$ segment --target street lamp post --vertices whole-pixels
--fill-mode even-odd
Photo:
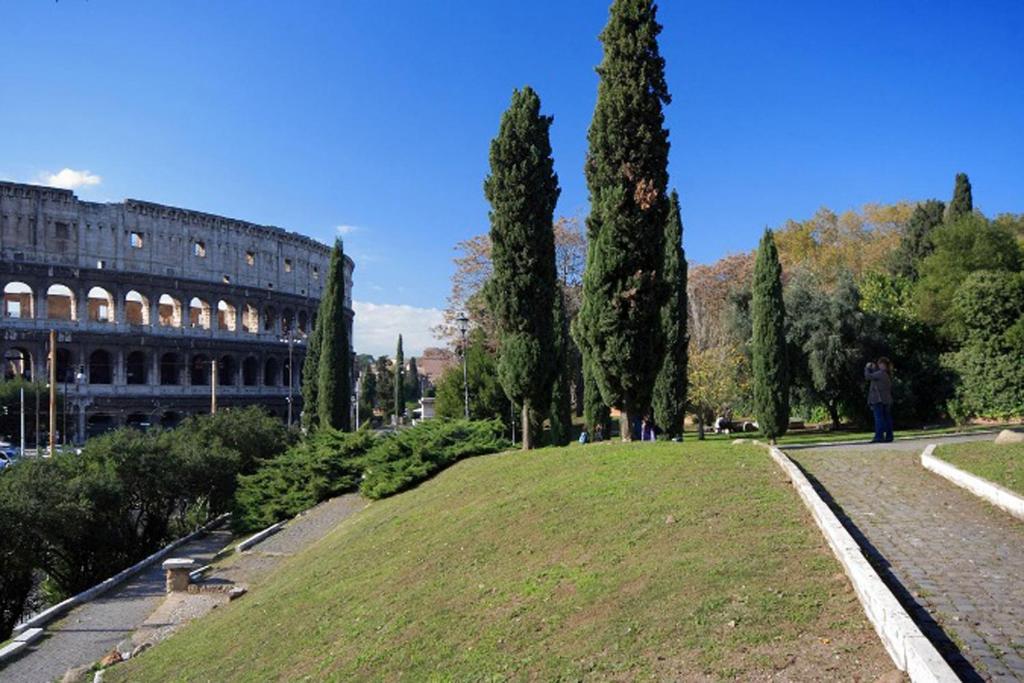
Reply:
[[[83,409],[81,403],[81,385],[85,378],[84,366],[80,364],[75,375],[75,383],[76,389],[75,400],[77,412],[76,413],[76,437],[75,441],[76,445],[81,445],[83,441],[83,436],[82,432],[84,421]]]
[[[466,337],[469,323],[469,319],[465,314],[461,314],[456,320],[458,328],[461,334],[463,363],[464,387],[464,414],[466,419],[469,420],[468,372],[467,369],[467,348]]]
[[[287,331],[287,336],[280,338],[280,341],[288,345],[288,393],[287,400],[287,424],[289,428],[293,425],[293,396],[294,374],[293,347],[295,343],[303,341],[303,337],[299,336],[293,328],[289,327]]]

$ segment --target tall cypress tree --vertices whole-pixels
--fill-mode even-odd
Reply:
[[[936,200],[928,200],[917,205],[910,217],[900,243],[893,256],[893,273],[914,280],[918,278],[918,266],[922,260],[930,254],[934,248],[931,239],[931,232],[942,223],[945,207],[943,202]]]
[[[558,446],[568,445],[572,438],[572,409],[570,392],[571,368],[569,353],[570,340],[568,320],[566,316],[564,296],[559,287],[554,298],[555,303],[553,316],[554,342],[552,349],[557,365],[556,375],[551,393],[550,422],[551,444]]]
[[[341,239],[335,241],[318,315],[318,324],[322,325],[318,374],[317,403],[320,426],[346,431],[350,430],[351,388],[351,351],[345,309],[345,259]]]
[[[668,214],[667,173],[669,142],[661,107],[670,101],[657,39],[662,27],[656,21],[657,6],[650,0],[615,0],[611,7],[609,21],[600,37],[604,46],[604,58],[597,70],[600,77],[596,107],[588,135],[589,151],[585,168],[592,210],[587,220],[589,244],[578,339],[605,403],[622,410],[622,440],[632,439],[631,422],[650,408],[652,388],[661,365],[663,342],[660,327],[660,310],[665,297],[661,276],[665,223]]]
[[[522,442],[524,450],[532,448],[534,439],[530,417],[531,410],[545,412],[550,404],[552,383],[556,369],[552,354],[554,298],[557,284],[554,254],[553,213],[560,191],[553,165],[549,133],[552,118],[540,114],[540,97],[529,87],[514,92],[510,106],[502,117],[498,134],[490,146],[490,174],[484,182],[485,195],[491,205],[490,213],[493,271],[486,290],[488,304],[497,322],[499,341],[498,377],[506,394],[516,405],[522,405]]]
[[[315,429],[319,423],[318,390],[318,381],[322,336],[323,316],[318,313],[310,336],[307,341],[305,357],[303,363],[301,377],[301,390],[303,402],[302,417],[302,427],[307,430]]]
[[[405,415],[405,381],[404,358],[402,334],[398,338],[395,361],[393,382],[394,386],[394,413],[398,421]]]
[[[662,273],[668,296],[661,310],[661,329],[666,343],[660,370],[655,384],[653,402],[655,422],[670,436],[682,436],[685,417],[688,385],[687,376],[688,346],[687,317],[687,265],[682,245],[683,231],[678,195],[674,190],[671,195],[669,216],[665,228],[665,247]]]
[[[584,426],[595,439],[599,424],[605,439],[609,438],[611,425],[610,414],[610,408],[604,403],[593,373],[585,357],[582,364],[583,374],[583,398]]]
[[[973,207],[972,188],[967,174],[963,173],[957,173],[955,180],[955,185],[952,200],[948,206],[946,218],[947,222],[952,222],[964,215],[970,215],[973,211]]]
[[[406,379],[406,400],[418,400],[421,396],[420,376],[418,371],[417,362],[415,357],[411,357],[409,363],[409,368]]]
[[[789,416],[789,379],[786,350],[785,325],[785,312],[781,274],[782,270],[772,232],[766,229],[755,259],[751,307],[752,325],[752,361],[754,412],[760,428],[774,445],[777,438],[785,434],[788,428]]]

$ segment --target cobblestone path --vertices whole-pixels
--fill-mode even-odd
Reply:
[[[991,436],[939,438],[929,441],[906,441],[887,444],[799,448],[791,446],[786,452],[804,468],[823,492],[880,573],[963,680],[1024,681],[1024,524],[920,466],[919,455],[928,443],[947,443]]]

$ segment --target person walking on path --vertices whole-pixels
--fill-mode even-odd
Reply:
[[[870,362],[866,365],[864,373],[866,379],[870,381],[868,396],[868,403],[872,411],[874,420],[875,432],[872,443],[892,442],[894,438],[893,432],[891,362],[888,358],[882,357],[876,363]]]

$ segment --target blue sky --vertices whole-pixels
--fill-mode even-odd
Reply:
[[[555,119],[551,138],[563,192],[557,213],[585,215],[588,204],[582,169],[601,53],[596,37],[607,18],[608,0],[325,2],[9,2],[3,3],[0,103],[0,177],[35,182],[65,168],[92,172],[100,181],[75,188],[82,199],[115,202],[129,196],[287,227],[328,241],[344,227],[347,251],[356,259],[357,347],[376,354],[390,351],[398,331],[405,332],[408,352],[432,343],[426,329],[447,296],[453,244],[487,229],[487,206],[482,193],[489,144],[513,88],[530,83]],[[754,246],[762,227],[810,215],[822,204],[840,210],[870,202],[949,196],[956,171],[970,173],[977,205],[988,214],[1024,210],[1024,2],[905,0],[898,2],[668,2],[661,3],[662,45],[673,102],[665,114],[671,133],[671,182],[682,194],[687,256],[698,263]]]

